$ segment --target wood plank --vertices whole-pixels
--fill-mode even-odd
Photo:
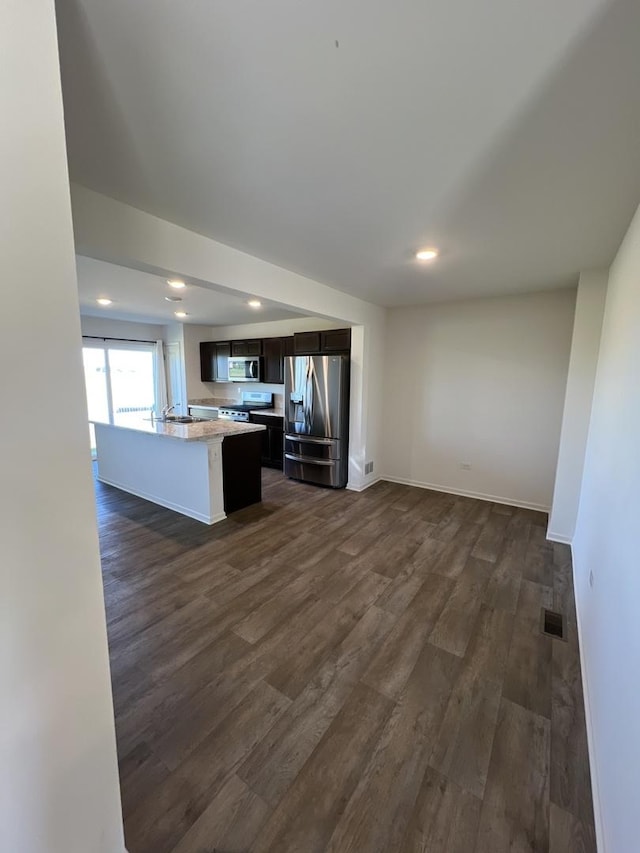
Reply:
[[[386,640],[383,646],[373,660],[361,680],[391,699],[396,699],[404,688],[426,641],[445,604],[452,585],[451,581],[436,575],[428,574],[421,588]]]
[[[417,798],[415,808],[399,853],[470,853],[474,850],[480,814],[481,804],[479,800],[444,777],[431,768],[427,768],[421,788]]]
[[[259,683],[243,702],[232,711],[208,737],[180,766],[179,771],[172,774],[141,802],[126,824],[126,838],[128,847],[134,851],[156,851],[164,848],[172,849],[193,825],[221,789],[230,775],[289,705],[289,700],[267,684]]]
[[[453,539],[440,550],[430,569],[433,573],[442,575],[449,578],[455,579],[462,573],[481,530],[481,526],[470,522],[463,522],[459,527]],[[417,551],[415,557],[416,561],[421,551]]]
[[[330,617],[317,624],[304,638],[281,665],[267,676],[267,682],[294,700],[307,684],[311,675],[350,631],[368,608],[373,604],[388,584],[390,580],[369,572],[334,608]]]
[[[453,690],[436,743],[429,759],[429,765],[466,791],[481,800],[484,793],[496,727],[501,695],[500,687],[495,682],[487,681],[479,677],[469,668],[465,666]]]
[[[331,832],[358,782],[368,758],[393,707],[393,703],[365,685],[357,684],[345,704],[324,735],[310,759],[304,766],[290,789],[261,832],[252,853],[281,853],[286,850],[319,853],[324,851]]]
[[[521,543],[515,540],[511,540],[506,543],[502,554],[496,565],[494,572],[483,595],[483,603],[494,609],[501,609],[511,613],[515,613],[519,595],[524,557],[524,551]]]
[[[425,573],[413,563],[409,563],[394,579],[377,601],[377,606],[397,615],[401,615],[405,611],[424,583]]]
[[[505,675],[503,696],[549,719],[551,715],[551,674],[552,644],[556,641],[540,632],[540,607],[549,605],[552,594],[551,589],[524,579],[521,584],[520,592]]]
[[[427,767],[428,758],[433,748],[459,667],[458,658],[427,644],[422,651],[399,702],[392,711],[369,763],[363,771],[357,787],[339,819],[326,848],[326,853],[340,853],[347,850],[365,850],[369,853],[380,853],[398,848],[404,838]]]
[[[463,656],[474,630],[476,619],[481,606],[481,596],[488,583],[492,568],[492,564],[472,557],[468,559],[462,574],[459,577],[429,637],[431,643],[459,656]]]
[[[493,681],[502,687],[513,629],[514,616],[503,610],[497,610],[481,605],[465,655],[465,665],[477,675],[489,681]]]
[[[552,661],[551,750],[550,788],[552,801],[561,808],[572,813],[583,826],[593,826],[594,822],[585,713],[577,638],[577,632],[569,637],[568,642],[553,641]]]
[[[549,848],[549,775],[550,721],[506,699],[502,698],[489,770],[481,812],[475,853],[495,853],[499,851],[512,851],[516,853],[539,853]]]
[[[504,536],[509,518],[505,514],[490,513],[489,518],[483,526],[471,553],[473,557],[495,563],[503,548]]]
[[[359,622],[309,684],[256,747],[238,771],[240,777],[269,804],[275,807],[279,802],[343,705],[367,663],[391,629],[393,618],[383,610],[373,606],[368,609]]]
[[[584,824],[573,815],[558,807],[555,803],[551,803],[550,810],[550,838],[549,853],[597,853],[595,830],[591,824]]]
[[[249,848],[262,825],[270,813],[269,807],[234,774],[230,776],[227,782],[174,848],[172,853],[201,853],[214,850],[243,850]]]

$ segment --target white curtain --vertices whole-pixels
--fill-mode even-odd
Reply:
[[[156,340],[155,363],[155,405],[156,413],[160,413],[168,404],[167,386],[164,355],[164,349],[162,340]]]

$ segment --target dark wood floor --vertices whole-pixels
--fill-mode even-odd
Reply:
[[[595,850],[587,749],[569,549],[545,541],[546,515],[382,482],[362,494],[330,491],[288,481],[278,473],[265,471],[264,501],[210,528],[101,484],[97,489],[126,840],[130,853],[397,853],[499,853],[503,851],[569,853]],[[563,610],[568,620],[568,642],[541,635],[539,621],[541,605]]]

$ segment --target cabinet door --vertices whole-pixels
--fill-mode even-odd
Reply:
[[[270,437],[270,451],[271,465],[275,468],[282,470],[283,466],[283,455],[284,433],[283,429],[270,427],[269,429]]]
[[[303,332],[303,333],[294,333],[294,355],[315,354],[320,352],[320,332]]]
[[[262,353],[262,339],[253,339],[251,340],[239,340],[231,342],[231,355],[235,357],[250,356],[260,356]]]
[[[264,381],[267,383],[280,384],[284,383],[284,338],[268,338],[263,340],[264,362]]]
[[[228,368],[228,360],[231,354],[231,347],[229,342],[217,342],[215,345],[216,358],[215,371],[215,381],[229,381]]]
[[[215,381],[216,375],[216,344],[213,342],[200,342],[200,355],[201,381],[206,382]]]
[[[295,354],[294,345],[294,335],[283,338],[284,344],[284,353],[285,357],[288,356],[292,356]]]
[[[350,351],[351,341],[351,329],[345,329],[331,330],[321,332],[321,349],[322,353],[342,352],[346,352]]]
[[[252,340],[248,340],[245,342],[246,348],[246,356],[258,356],[262,355],[263,347],[263,343],[262,339],[254,339]]]
[[[267,466],[270,464],[271,456],[271,450],[270,431],[268,427],[261,433],[262,446],[261,461],[263,466]]]

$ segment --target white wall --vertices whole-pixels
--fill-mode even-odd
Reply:
[[[145,341],[167,340],[167,326],[159,324],[149,324],[90,316],[81,316],[81,329],[83,335],[100,337],[121,338]]]
[[[574,571],[586,697],[590,721],[592,771],[597,800],[596,813],[602,850],[612,853],[629,853],[638,849],[638,793],[640,783],[640,533],[640,215],[639,208],[610,270],[579,510],[573,543]],[[593,588],[588,581],[593,573]]]
[[[333,318],[307,317],[302,317],[293,319],[229,326],[215,326],[211,328],[212,335],[210,340],[235,340],[253,337],[259,338],[266,337],[283,337],[292,335],[296,332],[313,331],[340,328],[337,319]]]
[[[592,403],[606,295],[608,272],[600,271],[590,271],[581,273],[579,281],[561,433],[553,500],[547,537],[552,540],[568,543],[573,539],[578,508]]]
[[[276,301],[298,313],[338,319],[353,327],[352,354],[349,486],[361,489],[375,479],[375,474],[364,475],[364,461],[378,459],[380,440],[377,428],[381,403],[379,374],[371,366],[381,364],[384,342],[385,309],[356,298],[326,285],[262,260],[76,185],[72,189],[76,244],[79,253],[166,276],[181,275],[205,285],[209,283],[235,293]],[[207,397],[207,391],[194,393],[190,383],[187,391],[190,397]]]
[[[3,417],[0,468],[2,480],[0,519],[0,695],[0,850],[15,853],[123,853],[123,841],[105,623],[83,383],[79,313],[53,0],[8,0],[0,5],[0,99],[3,121],[0,137],[0,180],[3,202],[0,253],[4,283],[0,316],[0,346]],[[34,395],[33,377],[41,379]],[[42,418],[49,411],[59,416]]]
[[[384,396],[384,476],[405,482],[542,509],[548,508],[551,502],[570,349],[575,299],[575,289],[510,297],[491,298],[429,306],[391,309],[388,322]],[[461,464],[471,464],[471,470],[462,470]]]

